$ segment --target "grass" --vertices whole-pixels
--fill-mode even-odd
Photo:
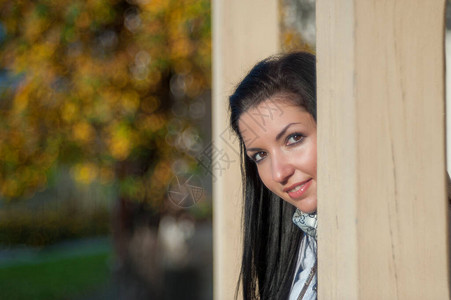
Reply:
[[[108,252],[99,253],[79,255],[70,257],[60,257],[54,260],[47,260],[39,262],[29,263],[21,263],[14,265],[4,266],[0,267],[0,299],[16,300],[27,299],[39,300],[66,299],[74,299],[97,289],[106,284],[109,278],[110,274],[109,268],[107,263],[110,256]]]

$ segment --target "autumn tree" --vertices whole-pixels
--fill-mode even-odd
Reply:
[[[69,165],[76,180],[87,183],[97,179],[104,183],[119,182],[122,194],[133,200],[160,203],[165,196],[167,184],[172,176],[171,164],[179,157],[184,157],[184,167],[190,169],[197,163],[191,157],[198,150],[199,129],[192,125],[192,121],[204,117],[205,96],[210,86],[210,3],[206,0],[91,0],[87,1],[67,0],[34,0],[12,1],[0,0],[0,196],[8,200],[30,197],[37,189],[45,186],[49,177],[59,165]]]

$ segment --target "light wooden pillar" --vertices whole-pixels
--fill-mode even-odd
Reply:
[[[237,140],[228,129],[229,117],[227,102],[228,96],[233,92],[234,88],[256,62],[270,55],[276,54],[279,49],[279,29],[277,0],[213,0],[213,7],[213,143],[212,152],[215,162],[213,166],[214,178],[213,187],[214,277],[214,298],[218,300],[234,299],[235,290],[238,279],[242,248],[241,243],[241,217],[242,203],[241,180]]]
[[[445,192],[444,73],[444,0],[317,0],[318,133],[319,265],[319,298],[325,299],[449,299],[449,288],[446,227],[447,209]]]

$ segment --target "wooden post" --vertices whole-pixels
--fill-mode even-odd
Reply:
[[[367,0],[317,0],[318,131],[319,267],[319,299],[449,299],[449,284],[446,229],[447,203],[445,194],[444,45],[444,0]]]
[[[279,49],[279,29],[277,0],[213,0],[213,133],[213,144],[212,151],[216,159],[213,165],[214,178],[213,187],[214,265],[214,299],[234,299],[235,290],[238,280],[242,248],[241,243],[241,217],[242,203],[241,180],[237,140],[228,129],[229,117],[227,106],[227,98],[232,93],[235,86],[244,76],[256,62],[266,57],[277,53]]]

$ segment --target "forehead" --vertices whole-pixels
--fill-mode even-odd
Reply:
[[[289,118],[297,118],[308,119],[315,122],[310,113],[308,113],[304,106],[298,105],[294,99],[296,95],[284,93],[279,93],[247,109],[240,117],[238,121],[242,123],[256,123],[257,125],[264,126],[268,123],[274,122],[283,122],[284,119]]]
[[[311,114],[307,112],[305,108],[296,104],[292,99],[292,97],[288,97],[285,95],[278,94],[250,108],[242,114],[238,122],[240,133],[247,147],[253,141],[263,137],[269,137],[278,133],[288,124],[295,123],[306,128],[316,128],[316,124]]]

